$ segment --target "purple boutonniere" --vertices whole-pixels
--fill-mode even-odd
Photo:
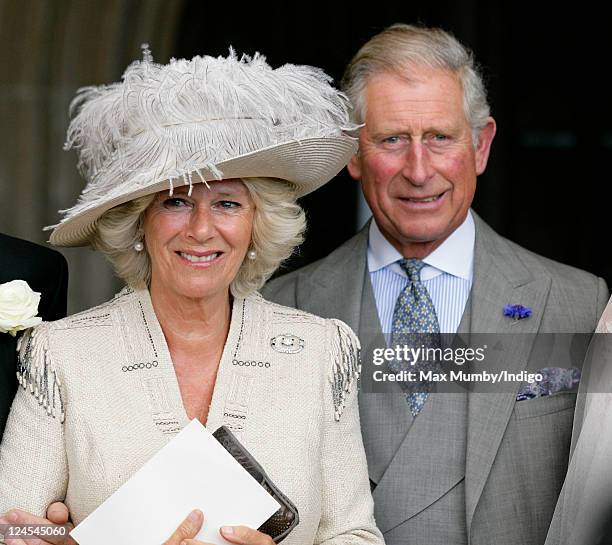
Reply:
[[[504,316],[512,318],[515,320],[519,320],[530,317],[532,314],[532,309],[519,304],[514,305],[505,305],[503,309]]]

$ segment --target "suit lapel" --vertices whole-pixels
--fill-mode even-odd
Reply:
[[[465,394],[432,394],[419,418],[413,419],[401,389],[397,387],[397,393],[389,392],[396,384],[387,385],[384,393],[370,394],[374,386],[367,383],[371,363],[369,359],[373,347],[383,347],[387,344],[383,336],[367,269],[364,265],[364,276],[361,300],[361,319],[359,325],[359,334],[364,350],[362,381],[362,392],[359,399],[362,430],[368,463],[370,477],[377,485],[373,492],[377,525],[382,532],[386,532],[421,512],[442,496],[463,479],[465,473],[466,399]]]
[[[500,237],[474,214],[476,225],[476,239],[474,269],[474,281],[469,303],[469,312],[471,343],[478,345],[477,333],[496,333],[501,335],[495,339],[496,345],[487,351],[487,370],[490,366],[497,370],[505,369],[509,372],[519,372],[526,367],[547,301],[551,282],[550,277],[543,275],[534,276],[519,260],[508,241]],[[466,467],[466,515],[468,535],[475,510],[492,466],[513,409],[516,398],[516,391],[501,392],[496,393],[471,392],[468,396],[468,417]],[[530,318],[517,321],[503,315],[503,307],[508,304],[520,304],[530,307],[533,312]],[[466,324],[462,323],[460,330],[464,330]],[[490,336],[485,339],[491,342]]]
[[[338,318],[345,322],[355,331],[359,331],[360,317],[360,309],[362,298],[363,280],[366,269],[369,222],[360,232],[340,247],[321,264],[319,270],[314,271],[300,272],[296,289],[297,307],[304,310],[325,318]]]
[[[387,532],[427,508],[463,479],[465,467],[465,443],[466,427],[465,410],[466,396],[462,394],[439,393],[431,395],[422,411],[414,421],[409,431],[373,493],[376,509],[375,513],[377,524],[382,532]]]
[[[413,420],[404,395],[396,383],[385,383],[381,385],[373,381],[374,371],[380,368],[372,363],[373,349],[387,346],[382,332],[369,274],[366,267],[363,282],[359,336],[362,347],[362,369],[360,385],[359,406],[363,440],[367,458],[369,475],[372,482],[380,484],[395,455],[405,439]],[[383,505],[385,512],[390,515],[387,505]]]

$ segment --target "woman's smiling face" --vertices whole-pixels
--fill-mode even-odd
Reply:
[[[229,286],[236,276],[250,245],[255,208],[249,192],[241,180],[224,180],[209,183],[210,189],[203,183],[195,184],[190,197],[186,186],[176,188],[171,197],[167,191],[160,192],[145,212],[144,227],[144,240],[151,262],[151,282],[158,290],[171,291],[180,296],[197,299],[201,299],[229,293]]]

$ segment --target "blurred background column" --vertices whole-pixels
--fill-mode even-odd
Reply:
[[[74,203],[84,184],[75,168],[76,160],[75,153],[62,151],[68,120],[69,105],[78,87],[117,81],[130,62],[141,57],[140,44],[149,42],[155,58],[167,63],[177,29],[177,18],[182,10],[182,0],[0,0],[0,232],[42,243],[48,239],[48,233],[41,232],[41,226],[57,223],[59,217],[57,211]],[[86,308],[107,298],[122,284],[110,274],[110,268],[99,254],[80,248],[63,250],[70,263],[70,311]]]

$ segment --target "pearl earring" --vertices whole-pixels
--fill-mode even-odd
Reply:
[[[256,259],[257,258],[257,254],[255,250],[249,250],[247,254],[247,258],[252,261]]]
[[[144,246],[142,242],[139,241],[135,243],[133,247],[136,252],[141,252],[144,248]]]

